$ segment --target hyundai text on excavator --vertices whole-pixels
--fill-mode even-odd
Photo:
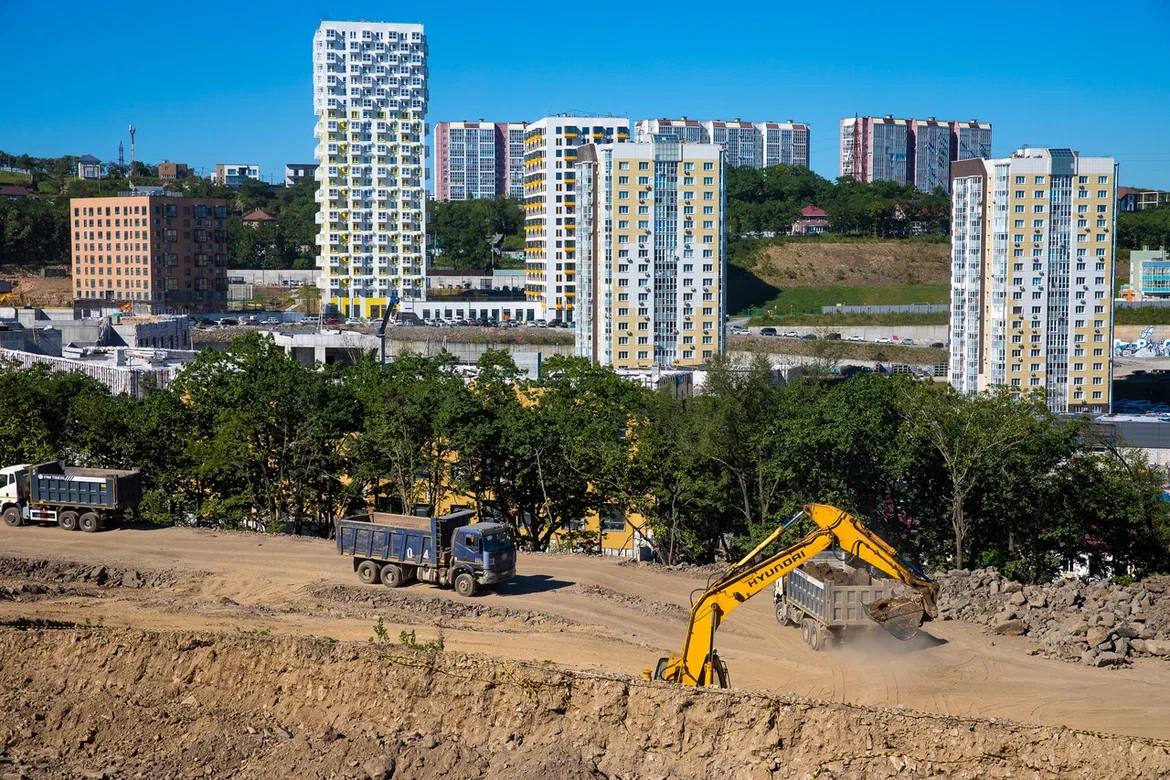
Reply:
[[[855,517],[837,508],[821,504],[810,504],[779,528],[702,592],[693,602],[682,654],[661,658],[654,670],[644,670],[643,677],[691,686],[713,685],[729,687],[727,667],[715,651],[715,632],[734,609],[836,542],[842,550],[905,584],[914,593],[881,600],[867,605],[867,613],[877,623],[900,639],[912,637],[924,621],[937,617],[938,584],[899,558],[894,549]],[[794,545],[770,554],[769,550],[787,527],[807,515],[817,527]]]

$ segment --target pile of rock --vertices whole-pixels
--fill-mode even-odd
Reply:
[[[961,620],[985,625],[1000,635],[1026,635],[1037,642],[1039,654],[1095,666],[1114,666],[1127,664],[1134,656],[1156,656],[1170,659],[1170,576],[1155,576],[1124,586],[1101,581],[1088,582],[1072,579],[1041,585],[1024,585],[1004,578],[993,569],[955,570],[935,576],[941,585],[940,618],[944,620]]]

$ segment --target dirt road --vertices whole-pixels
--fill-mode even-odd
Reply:
[[[0,601],[0,621],[31,618],[149,629],[304,635],[359,641],[371,637],[380,616],[391,639],[411,627],[422,643],[442,633],[448,649],[522,660],[551,661],[568,667],[635,675],[681,643],[690,591],[704,584],[692,576],[602,558],[521,554],[518,578],[500,590],[470,600],[420,583],[398,590],[361,585],[329,541],[180,529],[118,529],[97,534],[68,533],[54,527],[0,528],[0,555],[9,559],[8,571],[0,564],[0,584],[15,582],[13,559],[68,561],[91,567],[174,572],[173,584],[106,582],[102,587],[75,577],[42,573],[24,577],[52,587]],[[987,636],[979,627],[955,622],[930,623],[918,638],[904,644],[877,632],[864,642],[815,653],[801,643],[798,631],[776,624],[767,596],[738,610],[719,633],[718,646],[730,669],[733,686],[851,704],[905,707],[938,714],[989,717],[1145,737],[1170,738],[1170,663],[1142,658],[1130,669],[1096,669],[1031,656],[1027,638]]]

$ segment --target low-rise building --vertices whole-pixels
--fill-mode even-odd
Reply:
[[[1136,299],[1170,299],[1170,254],[1165,249],[1151,250],[1146,248],[1142,250],[1133,250],[1130,254],[1130,285]]]
[[[258,228],[261,224],[272,223],[277,219],[262,209],[255,209],[242,217],[241,221],[244,225],[254,229]]]
[[[84,155],[78,158],[77,167],[77,178],[85,180],[94,180],[103,178],[105,174],[105,167],[99,159],[90,155]]]
[[[285,166],[285,178],[284,182],[286,187],[291,187],[299,184],[304,181],[314,179],[316,171],[318,167],[318,163],[287,163]]]
[[[158,175],[161,180],[166,181],[174,181],[190,177],[192,172],[189,166],[184,163],[179,163],[166,160],[158,164]]]
[[[800,209],[800,216],[793,224],[790,231],[792,235],[818,235],[827,231],[830,227],[830,223],[827,217],[827,212],[819,207],[808,205]]]
[[[241,185],[248,180],[260,180],[261,176],[260,166],[256,164],[230,164],[218,163],[211,179],[214,183],[235,188]]]
[[[1162,206],[1170,205],[1170,192],[1123,186],[1117,188],[1118,208],[1119,212],[1134,212]]]

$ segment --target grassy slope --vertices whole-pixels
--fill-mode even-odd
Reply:
[[[741,267],[733,268],[729,282],[729,309],[734,313],[748,313],[776,322],[793,321],[801,315],[819,314],[821,307],[838,304],[855,305],[890,305],[920,303],[947,303],[949,294],[949,246],[945,243],[912,239],[904,240],[841,242],[821,241],[787,241],[779,243],[765,243],[738,252],[735,260]]]

